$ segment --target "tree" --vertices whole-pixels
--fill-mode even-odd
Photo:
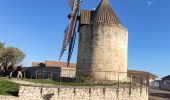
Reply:
[[[3,58],[3,52],[5,48],[4,45],[5,44],[0,42],[0,68],[1,70],[1,66]]]
[[[4,43],[1,43],[0,41],[0,49],[1,51],[4,47]]]
[[[4,49],[4,43],[1,43],[0,41],[0,58],[2,54],[2,53]]]
[[[7,47],[5,50],[5,51],[4,55],[5,53],[4,57],[6,61],[7,65],[11,64],[15,65],[18,64],[24,59],[25,55],[20,49],[12,47]]]
[[[24,52],[17,48],[11,47],[4,47],[4,44],[0,43],[0,63],[1,69],[3,69],[6,74],[7,71],[9,66],[12,65],[16,65],[23,61],[23,60],[25,56]]]

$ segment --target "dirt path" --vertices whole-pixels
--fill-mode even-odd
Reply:
[[[45,84],[32,82],[24,80],[18,79],[12,78],[14,79],[9,79],[10,82],[17,83],[22,85],[26,85],[37,86],[56,86],[52,84]]]

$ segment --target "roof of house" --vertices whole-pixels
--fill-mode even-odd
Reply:
[[[67,67],[67,62],[61,62],[57,61],[59,62],[55,61],[45,61],[46,68],[47,67]],[[69,63],[68,67],[71,68],[75,68],[76,66],[76,64],[74,63]]]
[[[166,75],[168,76],[163,77],[162,80],[170,80],[170,75]]]
[[[149,72],[145,71],[133,70],[128,70],[128,73],[132,74],[135,73],[133,74],[137,73],[141,74],[148,75],[151,77],[153,77],[157,78],[159,77]]]
[[[112,5],[110,5],[108,0],[102,0],[101,3],[100,3],[95,11],[92,19],[93,23],[109,23],[117,25],[121,25],[121,23],[119,19],[113,10],[111,6]]]

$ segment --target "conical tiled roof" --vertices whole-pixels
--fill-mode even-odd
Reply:
[[[110,5],[108,0],[102,0],[101,2],[95,11],[93,16],[92,21],[94,23],[109,23],[119,25],[121,25],[121,22],[120,22],[118,17],[116,15],[111,6],[112,5]]]

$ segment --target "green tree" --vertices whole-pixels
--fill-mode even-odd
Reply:
[[[0,42],[0,71],[4,70],[3,63],[2,65],[3,61],[3,57],[4,53],[3,55],[4,51],[5,47],[4,48],[4,43]]]
[[[5,73],[7,72],[8,68],[10,65],[14,65],[14,66],[18,64],[23,61],[23,60],[25,56],[24,52],[21,50],[17,48],[11,47],[4,47],[4,44],[2,43],[0,43],[0,69],[3,69]]]
[[[0,41],[0,49],[1,51],[4,47],[4,43],[1,43]]]
[[[5,48],[4,45],[5,44],[0,42],[0,68],[2,63],[3,57],[3,53],[5,52],[3,52]]]
[[[6,49],[5,47],[4,57],[6,61],[7,65],[13,64],[14,65],[18,64],[24,59],[25,55],[20,49],[12,47],[7,47]]]

